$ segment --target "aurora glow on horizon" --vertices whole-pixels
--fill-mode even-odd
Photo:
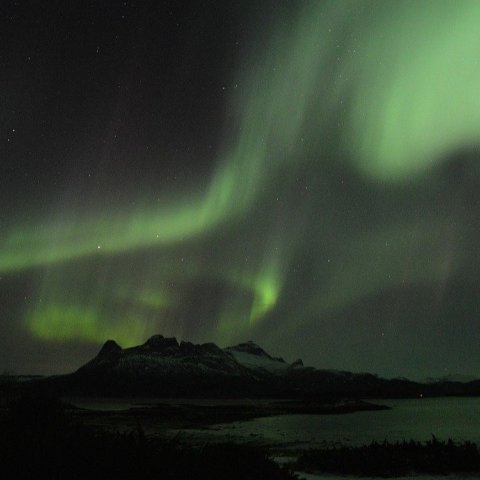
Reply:
[[[9,142],[2,146],[6,175],[15,178],[3,195],[13,195],[12,207],[5,210],[0,238],[0,266],[3,343],[5,369],[63,371],[88,358],[108,337],[126,346],[135,345],[156,333],[197,341],[215,341],[222,345],[253,339],[277,355],[298,356],[316,366],[412,377],[455,372],[480,375],[478,296],[480,185],[480,3],[475,0],[273,2],[240,13],[220,6],[220,22],[246,24],[242,36],[232,27],[221,32],[223,55],[214,60],[208,41],[212,27],[208,12],[196,17],[180,9],[171,16],[197,25],[199,40],[186,33],[150,33],[169,29],[164,17],[145,27],[146,10],[121,13],[132,18],[129,31],[156,44],[172,42],[172,59],[161,50],[136,52],[115,77],[109,69],[123,58],[108,36],[104,63],[95,63],[103,47],[94,28],[86,45],[77,46],[76,56],[97,69],[92,75],[103,87],[92,93],[92,106],[82,107],[83,86],[71,92],[66,78],[79,67],[67,64],[62,94],[69,98],[64,112],[84,107],[86,112],[65,126],[67,143],[80,131],[86,132],[70,151],[50,149],[43,168],[55,177],[43,189],[24,190],[23,176],[39,177],[39,162],[17,160],[42,149],[42,140],[21,141],[22,131],[38,129],[32,120],[5,108],[2,120]],[[164,112],[173,112],[184,120],[178,98],[198,96],[196,88],[211,88],[200,107],[191,104],[193,119],[215,107],[223,114],[204,119],[211,138],[207,140]],[[212,88],[207,66],[219,69],[230,56],[235,60]],[[112,75],[122,92],[102,110],[102,103]],[[24,86],[9,86],[2,95],[33,98],[27,79]],[[197,72],[199,85],[176,83],[178,70]],[[68,363],[52,365],[63,353],[75,344],[80,352]],[[22,357],[12,346],[21,338],[32,357]],[[141,69],[145,77],[138,85],[127,70]],[[63,115],[48,104],[45,111],[59,122]],[[174,153],[164,146],[169,136],[178,140]],[[184,182],[177,181],[177,171],[193,171]],[[130,98],[138,99],[138,111],[148,106],[154,113],[138,113]],[[187,65],[195,55],[208,66]],[[102,125],[101,137],[91,131],[91,124]],[[241,45],[240,53],[228,56],[232,45]],[[85,66],[80,79],[92,81]],[[156,67],[167,77],[157,81]],[[111,23],[111,37],[121,26]],[[123,42],[130,42],[127,33],[118,34]],[[40,47],[45,57],[51,46]],[[171,99],[161,97],[168,88]]]

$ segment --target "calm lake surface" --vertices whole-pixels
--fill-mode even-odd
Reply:
[[[391,441],[413,439],[422,441],[431,439],[432,434],[441,439],[451,438],[457,441],[470,440],[480,444],[480,398],[434,398],[436,399],[378,400],[373,402],[390,406],[391,410],[361,412],[341,415],[290,415],[261,418],[248,421],[216,426],[216,430],[212,434],[226,435],[233,439],[262,439],[264,443],[280,444],[284,443],[308,446],[313,445],[340,442],[345,444],[358,445],[386,439]]]

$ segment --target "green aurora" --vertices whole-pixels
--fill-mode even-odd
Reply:
[[[155,205],[139,191],[134,206],[100,202],[93,210],[61,207],[13,222],[0,238],[0,273],[4,282],[22,275],[31,278],[31,296],[20,312],[22,328],[35,338],[48,343],[76,341],[98,344],[112,337],[124,346],[141,343],[150,335],[159,332],[188,339],[217,341],[221,344],[254,338],[281,349],[297,336],[311,336],[308,352],[314,352],[314,334],[344,314],[353,320],[356,306],[391,291],[428,288],[439,303],[450,281],[464,274],[474,284],[477,259],[475,211],[466,209],[462,185],[452,185],[444,172],[450,157],[475,148],[480,142],[480,4],[477,0],[363,1],[298,2],[295,15],[287,7],[276,9],[261,49],[246,50],[232,77],[236,84],[225,102],[228,127],[216,152],[214,172],[194,185],[161,195]],[[361,350],[338,367],[354,369]],[[399,329],[386,319],[377,332]],[[478,175],[478,162],[468,161],[469,175]],[[324,355],[306,354],[314,361],[325,361]],[[398,362],[407,354],[402,349]]]

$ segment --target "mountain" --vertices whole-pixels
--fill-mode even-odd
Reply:
[[[161,335],[154,335],[142,345],[126,349],[122,349],[113,339],[106,342],[96,357],[78,370],[82,373],[92,371],[97,373],[105,371],[110,374],[137,377],[147,376],[194,375],[209,376],[213,375],[236,376],[246,375],[248,371],[230,355],[213,343],[198,345],[183,341],[179,344],[175,338],[165,338]]]
[[[288,364],[281,358],[272,357],[261,348],[253,342],[249,341],[232,347],[227,347],[224,351],[232,357],[236,362],[249,369],[261,373],[266,373],[266,372],[277,375],[285,374],[288,369],[295,368],[303,366],[303,362],[300,359],[292,364]]]
[[[108,340],[101,349],[97,356],[63,381],[76,387],[80,386],[79,391],[101,391],[118,395],[139,393],[169,396],[247,396],[282,395],[289,387],[288,377],[296,370],[305,369],[301,360],[288,364],[283,359],[272,357],[259,346],[251,341],[222,349],[213,343],[207,343],[198,345],[188,342],[179,342],[174,338],[166,338],[161,335],[154,335],[143,344],[135,347],[123,349],[113,340]]]
[[[166,338],[161,335],[154,335],[142,345],[123,349],[114,340],[107,340],[96,357],[71,374],[41,379],[36,382],[36,386],[69,395],[118,396],[199,397],[228,397],[232,398],[249,397],[292,398],[353,398],[420,397],[432,395],[480,395],[480,382],[459,383],[455,382],[416,383],[405,379],[387,380],[368,373],[361,374],[334,370],[323,370],[304,366],[300,358],[291,364],[270,355],[258,345],[251,341],[222,349],[213,343],[195,344],[183,341],[179,343],[176,338]]]
[[[429,377],[425,379],[424,383],[450,382],[467,383],[472,382],[479,379],[475,376],[459,374],[449,374],[439,377]]]

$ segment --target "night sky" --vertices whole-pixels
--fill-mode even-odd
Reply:
[[[139,344],[155,333],[195,342],[215,341],[222,347],[251,339],[290,362],[301,356],[307,365],[415,378],[457,373],[480,376],[480,4],[477,0],[199,1],[1,1],[0,12],[0,369],[22,374],[70,372],[91,358],[109,337],[125,347]]]

